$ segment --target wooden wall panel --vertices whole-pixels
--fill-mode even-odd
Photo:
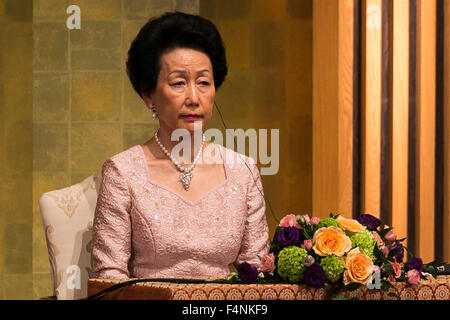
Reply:
[[[436,69],[436,0],[419,0],[417,3],[417,62],[417,121],[416,126],[417,130],[416,163],[417,188],[416,201],[416,225],[415,246],[416,250],[415,254],[420,256],[426,263],[434,259],[434,227],[435,199],[434,195],[435,187],[435,125]]]
[[[445,262],[450,262],[450,0],[445,0],[444,3],[444,73],[443,77],[444,83],[444,140],[444,195],[443,222],[444,220],[443,229],[443,257]]]
[[[408,154],[408,113],[409,101],[408,97],[409,83],[409,11],[409,0],[393,1],[393,17],[392,21],[393,39],[392,72],[392,167],[392,193],[391,216],[392,225],[395,229],[398,237],[403,238],[407,236],[407,218]]]
[[[382,0],[366,0],[363,9],[363,13],[365,16],[365,36],[363,50],[364,67],[365,72],[364,76],[363,99],[363,144],[362,148],[363,152],[363,182],[362,211],[378,217],[380,216],[380,179],[381,115],[381,47],[382,36],[381,21]]]
[[[354,217],[361,213],[373,214],[394,227],[398,238],[408,237],[408,247],[426,263],[442,255],[446,261],[450,260],[450,35],[450,0],[388,0],[340,1],[314,0],[314,11],[313,122],[313,208],[320,208],[321,217],[338,208],[341,213],[352,212]],[[356,30],[355,13],[361,23]]]
[[[342,214],[348,218],[352,217],[354,201],[353,194],[353,125],[354,65],[353,56],[354,40],[353,36],[354,20],[354,0],[315,0],[313,3],[314,7],[313,30],[313,53],[314,57],[313,74],[313,215],[327,217],[330,212]]]
[[[338,157],[338,210],[348,218],[352,218],[353,204],[353,152],[353,120],[354,113],[353,92],[354,87],[353,82],[354,52],[354,36],[353,32],[354,24],[354,0],[345,0],[339,2],[339,15],[338,28],[339,32],[338,83],[338,138],[339,144]]]
[[[332,0],[315,0],[313,6],[313,105],[313,216],[327,217],[330,212],[338,212],[338,194],[336,186],[338,182],[338,83],[338,16],[339,12],[338,8],[339,2]]]

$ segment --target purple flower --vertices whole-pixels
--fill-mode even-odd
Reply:
[[[282,227],[280,231],[277,236],[277,240],[280,245],[283,246],[287,246],[294,245],[298,242],[300,235],[300,230],[295,227]]]
[[[404,255],[404,251],[403,246],[401,243],[397,242],[390,247],[389,246],[389,251],[393,251],[391,250],[398,248],[403,248],[397,252],[399,253],[397,253],[394,257],[397,263],[399,263],[403,262]]]
[[[417,270],[421,275],[423,268],[423,263],[421,258],[414,257],[409,260],[409,261],[405,263],[405,266],[407,270]]]
[[[326,280],[326,276],[324,271],[321,265],[317,263],[315,263],[306,269],[304,275],[306,284],[315,288],[319,288],[324,286]]]
[[[376,230],[379,225],[380,227],[381,222],[379,219],[369,214],[361,214],[357,219],[358,222],[365,226],[371,231],[372,231]]]
[[[244,262],[239,265],[237,269],[238,273],[238,276],[242,283],[247,284],[249,284],[256,283],[258,275],[258,273],[257,268],[246,262]]]

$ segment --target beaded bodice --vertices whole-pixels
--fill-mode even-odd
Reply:
[[[265,204],[262,192],[262,184],[257,166],[249,159],[219,145],[227,179],[206,193],[195,202],[189,201],[179,194],[162,185],[151,180],[144,152],[140,145],[136,145],[107,159],[102,166],[102,181],[95,210],[93,233],[92,272],[90,278],[190,277],[201,276],[225,276],[229,274],[229,263],[239,264],[246,261],[255,265],[259,264],[258,256],[262,257],[269,249],[269,232],[265,215]]]

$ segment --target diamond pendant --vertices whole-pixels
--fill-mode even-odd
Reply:
[[[187,190],[189,189],[191,180],[193,176],[193,174],[188,172],[181,172],[180,175],[180,180],[182,183],[184,188]]]

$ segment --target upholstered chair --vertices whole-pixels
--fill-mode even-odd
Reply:
[[[66,188],[46,192],[39,197],[39,205],[47,242],[54,296],[58,299],[77,299],[87,297],[87,283],[91,267],[91,249],[92,225],[98,192],[101,182],[101,173],[95,173],[82,181]]]

